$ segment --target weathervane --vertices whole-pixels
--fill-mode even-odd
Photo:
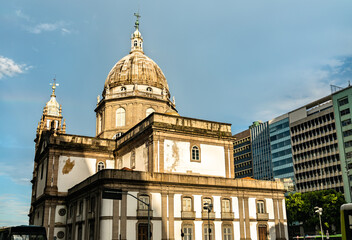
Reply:
[[[53,80],[53,81],[54,82],[49,84],[52,85],[52,90],[53,88],[52,95],[51,96],[55,97],[55,90],[57,86],[59,86],[58,82],[57,84],[56,81],[56,74]]]
[[[135,26],[136,30],[139,30],[139,19],[141,16],[140,17],[139,12],[135,13],[134,12],[134,16],[137,18],[135,22]]]

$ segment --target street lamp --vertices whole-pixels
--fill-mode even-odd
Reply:
[[[209,215],[212,210],[213,206],[213,204],[209,203],[204,203],[203,209],[208,211],[208,240],[210,240],[210,232],[211,234],[210,224]]]
[[[321,218],[322,213],[323,209],[319,207],[314,207],[315,211],[315,214],[316,212],[319,216],[320,224],[321,233],[322,237],[322,240],[324,240],[323,232]]]

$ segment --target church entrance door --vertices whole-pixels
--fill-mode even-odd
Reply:
[[[267,240],[267,227],[264,225],[260,225],[259,228],[259,240]]]
[[[139,224],[138,227],[138,240],[147,240],[148,238],[148,224]]]

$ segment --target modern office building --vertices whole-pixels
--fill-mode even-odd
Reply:
[[[282,179],[286,178],[290,178],[294,181],[294,173],[292,155],[290,130],[288,113],[283,115],[269,121],[269,130],[271,151],[272,161],[273,177],[276,178]]]
[[[352,92],[351,87],[348,87],[316,101],[310,103],[297,109],[282,115],[264,123],[258,122],[250,127],[252,155],[253,173],[254,178],[259,179],[269,179],[278,178],[287,180],[291,178],[295,186],[295,190],[299,192],[305,192],[326,189],[334,189],[340,192],[348,191],[346,195],[346,200],[350,201],[350,189],[352,177],[350,171],[352,168],[352,135],[351,112]],[[335,116],[337,120],[335,124]]]
[[[250,129],[248,129],[244,131],[235,135],[234,136],[235,140],[234,145],[234,164],[235,178],[253,177],[252,161],[251,144],[250,133]]]
[[[302,192],[306,192],[327,189],[334,189],[343,193],[343,186],[341,169],[335,123],[334,112],[331,95],[328,96],[306,105],[289,113],[292,147],[293,158],[296,186],[297,191]]]
[[[346,88],[336,92],[332,94],[333,105],[334,109],[335,120],[339,151],[340,161],[341,165],[341,169],[344,185],[345,199],[347,202],[351,202],[352,171],[352,117],[351,119],[352,87],[350,86]]]
[[[252,151],[253,173],[253,177],[256,179],[260,179],[269,180],[273,179],[273,168],[271,154],[270,143],[269,126],[268,122],[263,122],[265,123],[255,124],[250,127],[251,138],[252,142]]]

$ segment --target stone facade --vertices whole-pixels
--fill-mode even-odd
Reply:
[[[57,239],[76,240],[90,239],[105,240],[147,239],[147,222],[148,210],[136,198],[150,204],[151,225],[152,239],[208,239],[208,228],[212,229],[211,239],[248,239],[287,239],[287,222],[285,210],[284,190],[282,182],[234,179],[233,140],[230,124],[183,117],[179,116],[175,108],[175,101],[170,102],[170,95],[166,80],[158,69],[146,77],[136,74],[139,65],[133,65],[129,68],[124,69],[114,67],[105,83],[102,100],[98,97],[97,109],[97,133],[95,137],[90,137],[66,134],[62,127],[41,128],[37,133],[32,186],[32,199],[30,213],[30,224],[46,226],[49,240]],[[132,36],[130,55],[143,54],[142,39],[136,22],[136,30]],[[105,188],[122,190],[122,200],[104,199],[102,193]],[[210,212],[206,212],[202,209],[205,203],[214,205]],[[125,77],[114,74],[123,73]],[[149,66],[156,64],[149,62]]]

